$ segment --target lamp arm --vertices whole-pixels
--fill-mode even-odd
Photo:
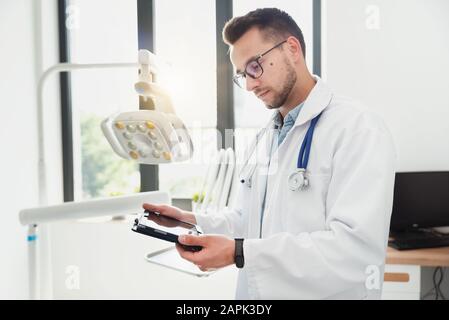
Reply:
[[[46,82],[51,75],[62,72],[70,72],[74,70],[92,69],[125,68],[139,68],[139,63],[109,63],[87,64],[61,63],[53,66],[46,70],[39,79],[37,96],[38,100],[38,108],[37,112],[38,120],[38,130],[37,134],[38,142],[38,166],[39,196],[39,205],[47,205],[48,201],[47,192],[47,183],[45,146],[44,139],[44,88]]]

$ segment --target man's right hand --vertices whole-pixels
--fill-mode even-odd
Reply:
[[[184,211],[176,207],[171,206],[167,205],[159,205],[147,203],[143,203],[143,208],[146,210],[157,212],[161,214],[162,215],[173,218],[193,224],[196,224],[196,220],[194,214],[190,212]]]

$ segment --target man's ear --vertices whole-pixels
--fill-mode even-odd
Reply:
[[[301,57],[303,56],[302,49],[302,48],[299,41],[295,37],[291,36],[287,38],[287,44],[286,42],[287,48],[287,49],[291,55],[293,60],[296,61]]]

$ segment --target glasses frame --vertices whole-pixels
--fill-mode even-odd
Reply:
[[[243,88],[244,87],[239,84],[239,79],[248,76],[253,79],[257,79],[261,77],[263,75],[264,71],[264,70],[259,60],[273,50],[279,47],[288,41],[286,40],[283,41],[277,44],[263,53],[254,58],[246,63],[244,71],[240,72],[233,76],[233,82],[239,87],[243,89]],[[255,62],[257,63],[261,70],[261,72],[259,76],[255,77],[251,75],[246,71],[248,67],[249,64],[254,62]]]

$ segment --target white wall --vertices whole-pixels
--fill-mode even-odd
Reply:
[[[449,0],[347,0],[331,1],[323,0],[323,58],[323,76],[335,91],[358,99],[383,116],[394,137],[398,154],[398,171],[449,171],[449,100],[447,96],[449,89]],[[432,287],[431,278],[434,268],[423,268],[422,284],[424,294]],[[449,292],[449,286],[446,280],[441,287],[445,293]]]
[[[324,60],[324,77],[336,92],[357,98],[375,110],[383,116],[393,134],[398,152],[400,171],[449,170],[449,101],[446,96],[449,91],[448,75],[449,71],[449,2],[445,0],[341,0],[337,1],[324,1],[323,19],[325,23],[324,29],[325,37],[323,42]]]
[[[44,0],[40,1],[28,0],[0,0],[0,39],[2,39],[0,54],[0,69],[2,76],[0,83],[0,119],[2,119],[0,129],[0,140],[3,149],[0,159],[0,196],[1,204],[0,243],[2,255],[0,262],[0,299],[28,299],[26,240],[26,228],[19,225],[18,213],[21,208],[38,205],[37,153],[36,78],[41,69],[56,61],[56,12],[55,1]],[[50,172],[50,202],[60,201],[61,164],[58,140],[60,136],[58,128],[53,125],[47,129],[51,147],[48,148]],[[52,120],[60,115],[56,107],[57,97],[53,82],[49,84],[46,91],[49,95],[47,108],[51,117],[47,123],[59,123]],[[36,52],[40,50],[39,31],[35,24],[44,21],[43,43],[44,59],[37,58]],[[42,17],[38,16],[42,5]]]

